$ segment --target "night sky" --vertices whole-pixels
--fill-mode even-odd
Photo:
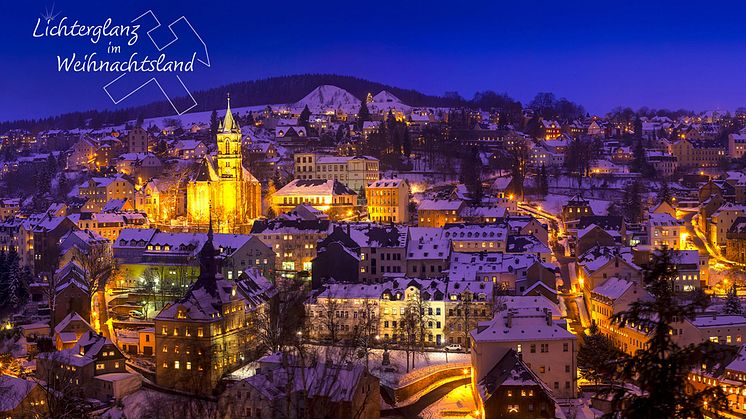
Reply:
[[[550,91],[580,103],[593,113],[604,113],[618,105],[695,109],[733,109],[746,103],[746,2],[546,2],[420,2],[242,1],[118,2],[74,2],[57,0],[54,4],[58,20],[64,16],[88,24],[102,24],[108,16],[123,24],[151,8],[164,25],[185,14],[206,42],[213,66],[182,77],[191,90],[270,76],[316,72],[351,75],[432,94],[456,91],[470,99],[477,90],[493,89],[526,102],[538,91]],[[32,38],[36,20],[53,1],[3,2],[0,22],[0,120],[45,116],[67,111],[115,107],[101,88],[114,74],[73,74],[56,72],[57,53],[104,51],[104,47],[79,38]],[[121,104],[127,106],[163,99],[156,86],[149,86]]]

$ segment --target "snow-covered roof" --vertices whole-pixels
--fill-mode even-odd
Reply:
[[[0,411],[5,412],[10,412],[17,408],[38,384],[26,379],[4,375],[0,375],[0,387],[3,393],[3,397],[0,397]]]
[[[606,280],[603,284],[596,287],[592,290],[592,293],[600,295],[614,301],[621,297],[633,284],[631,281],[615,277],[613,277]]]
[[[470,333],[475,342],[506,342],[567,339],[576,340],[576,336],[560,325],[544,313],[527,313],[523,310],[506,310],[496,314],[492,320],[479,323],[477,328]]]
[[[418,207],[418,211],[430,210],[431,211],[456,211],[460,209],[464,202],[460,200],[422,200]]]
[[[357,195],[357,193],[342,183],[336,180],[326,179],[295,179],[277,191],[274,195],[279,197],[286,196],[307,196],[311,195],[315,196],[336,195]]]

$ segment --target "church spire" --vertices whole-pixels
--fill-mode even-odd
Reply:
[[[230,92],[227,95],[227,106],[226,113],[224,119],[222,123],[222,132],[236,132],[240,129],[237,122],[233,117],[231,108],[230,103]]]

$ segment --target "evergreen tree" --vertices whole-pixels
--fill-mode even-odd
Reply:
[[[609,382],[613,377],[616,371],[616,366],[613,361],[619,357],[620,353],[614,346],[611,340],[600,333],[596,324],[591,324],[590,334],[584,337],[577,354],[577,364],[581,377],[595,383],[600,383]]]
[[[642,203],[642,184],[638,179],[628,184],[624,192],[623,203],[623,213],[626,220],[632,223],[639,223],[642,217],[643,208]]]
[[[253,115],[253,112],[249,111],[246,117],[246,122],[245,120],[246,125],[251,125],[251,126],[255,125],[255,119]]]
[[[298,124],[305,127],[308,127],[309,119],[311,115],[311,113],[308,107],[308,105],[306,105],[300,114],[298,120]]]
[[[484,194],[481,180],[482,164],[478,148],[474,146],[471,150],[463,155],[461,163],[461,177],[462,183],[464,183],[471,196],[472,204],[476,206],[480,204]]]
[[[57,196],[63,197],[67,195],[71,190],[71,186],[67,177],[64,172],[60,172],[58,180]]]
[[[216,110],[213,110],[210,117],[210,131],[211,139],[212,141],[216,141],[219,124]]]
[[[411,136],[409,130],[409,128],[405,126],[403,134],[402,145],[403,152],[405,156],[410,156],[412,151],[412,147]]]
[[[366,206],[367,204],[367,198],[365,193],[365,189],[362,185],[359,189],[358,194],[358,205],[361,206]]]
[[[547,172],[545,166],[542,164],[539,175],[539,190],[542,196],[544,196],[548,195],[549,191],[549,186]]]
[[[718,386],[711,386],[699,391],[688,384],[689,373],[695,368],[714,366],[726,350],[709,341],[680,347],[673,339],[673,333],[676,323],[693,319],[702,306],[701,301],[680,299],[674,289],[678,274],[667,249],[655,255],[649,269],[645,270],[644,283],[646,291],[651,295],[652,299],[639,299],[631,304],[628,309],[612,316],[612,322],[622,328],[629,326],[649,331],[647,344],[630,356],[626,355],[618,357],[618,368],[614,378],[620,382],[610,390],[612,396],[612,409],[625,418],[662,418],[666,417],[689,418],[704,418],[706,411],[721,411],[729,405],[722,389]],[[622,384],[635,384],[636,389]]]
[[[740,299],[737,295],[737,289],[734,283],[728,292],[723,310],[723,313],[727,315],[739,315],[743,314],[743,311]]]
[[[370,114],[369,110],[365,101],[361,101],[361,105],[357,115],[357,126],[358,130],[362,130],[363,126],[363,122],[371,120],[370,119]]]
[[[633,127],[635,135],[639,138],[642,138],[643,132],[643,126],[641,117],[638,116],[635,120],[634,123],[634,127]]]
[[[668,183],[667,180],[663,179],[661,183],[661,187],[659,191],[659,198],[661,202],[665,202],[671,204],[672,202],[672,194]]]

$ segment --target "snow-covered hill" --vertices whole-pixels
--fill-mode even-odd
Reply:
[[[292,108],[302,108],[307,106],[312,113],[322,113],[328,111],[340,110],[346,113],[356,113],[359,109],[361,101],[349,92],[341,88],[330,85],[321,85],[312,91],[302,99],[294,104]]]

